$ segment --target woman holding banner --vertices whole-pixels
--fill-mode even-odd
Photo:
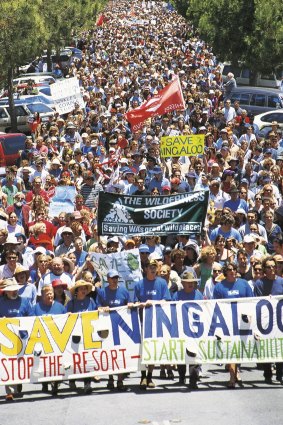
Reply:
[[[220,275],[216,280],[219,282],[214,286],[213,297],[215,299],[244,298],[249,297],[253,297],[253,292],[249,284],[246,280],[237,277],[237,266],[232,263],[228,263],[223,266],[223,275]],[[228,389],[234,389],[236,385],[236,382],[241,382],[237,366],[237,364],[228,364],[228,369],[230,373],[230,379],[227,385]]]

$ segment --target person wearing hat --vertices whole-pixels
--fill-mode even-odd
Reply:
[[[158,264],[158,260],[151,260],[146,263],[145,268],[145,277],[135,285],[134,292],[134,301],[139,307],[144,308],[151,306],[153,301],[171,301],[171,296],[166,282],[162,277],[157,276]],[[152,380],[152,373],[155,365],[148,365],[147,374],[145,368],[141,371],[141,375],[140,388],[142,389],[151,388],[155,388],[155,384]]]
[[[43,285],[40,294],[41,294],[41,298],[35,305],[32,310],[34,316],[42,316],[64,314],[66,313],[66,308],[59,302],[54,300],[54,290],[51,284]],[[56,381],[51,382],[51,391],[52,395],[56,396],[58,392],[59,383]],[[42,392],[48,392],[48,382],[44,382],[42,385]]]
[[[29,281],[30,275],[29,268],[25,267],[21,265],[18,265],[15,270],[14,277],[17,282],[20,286],[20,288],[18,292],[19,296],[24,297],[22,298],[27,298],[32,306],[36,304],[37,292],[35,285],[30,283]]]
[[[148,189],[150,193],[154,188],[156,188],[160,191],[158,192],[161,193],[162,187],[165,186],[171,187],[169,180],[163,176],[163,172],[160,166],[155,166],[152,171],[153,177],[150,182],[149,185]]]
[[[66,310],[70,313],[87,312],[97,310],[97,306],[93,298],[88,295],[94,290],[92,283],[88,282],[84,280],[78,280],[75,284],[70,290],[72,298],[67,304]],[[84,378],[84,394],[90,394],[92,391],[91,382],[91,378]],[[71,381],[70,386],[73,390],[76,389],[75,381]]]
[[[224,279],[217,283],[214,288],[213,295],[213,299],[223,299],[244,298],[253,297],[253,291],[251,287],[247,281],[241,278],[237,278],[237,266],[233,263],[227,263],[223,266],[223,270]],[[238,370],[236,364],[229,364],[228,367],[230,374],[230,379],[227,385],[229,389],[235,388],[237,382],[241,381],[239,375]]]
[[[107,278],[108,286],[103,287],[99,289],[96,300],[97,302],[98,310],[104,312],[109,312],[110,309],[128,305],[131,306],[130,301],[130,296],[128,290],[123,286],[119,286],[119,274],[117,270],[112,269],[107,272]],[[123,374],[118,374],[117,387],[118,390],[125,390],[123,379]],[[110,375],[107,386],[108,389],[114,389],[114,380],[113,375]]]
[[[236,185],[232,185],[229,192],[230,196],[230,200],[224,202],[223,207],[224,208],[228,207],[229,208],[234,212],[238,211],[236,210],[242,209],[247,213],[249,208],[248,207],[247,202],[239,197],[239,190]]]
[[[174,293],[172,299],[174,301],[202,300],[203,296],[201,292],[197,289],[198,280],[195,276],[193,272],[186,271],[181,277],[181,284],[183,285],[183,289]],[[189,368],[189,385],[190,389],[198,389],[197,382],[199,377],[200,365],[191,365]],[[179,381],[180,384],[185,384],[186,369],[186,365],[178,365]]]
[[[137,189],[136,181],[135,178],[135,174],[133,170],[129,168],[128,168],[123,172],[124,178],[123,183],[124,181],[125,185],[123,192],[126,195],[130,195],[134,194]]]
[[[57,158],[53,158],[51,162],[49,171],[49,175],[55,177],[56,181],[58,182],[60,178],[61,172],[61,163],[59,159]]]
[[[65,283],[60,279],[55,279],[51,282],[54,292],[54,300],[60,303],[64,306],[66,307],[68,302],[70,301],[70,298],[67,296],[65,291],[68,290],[68,285]]]
[[[32,316],[32,307],[28,299],[19,296],[18,292],[21,288],[21,287],[14,278],[8,278],[3,280],[1,287],[3,295],[0,298],[0,317],[10,318],[19,317]],[[9,385],[5,386],[6,394],[6,401],[8,402],[13,401],[14,397],[17,393],[21,393],[22,389],[22,385],[21,384],[17,385]]]
[[[70,144],[73,150],[77,148],[79,148],[83,141],[81,136],[77,130],[77,127],[73,122],[69,121],[66,126],[65,128],[65,132],[64,137],[66,142]]]
[[[66,254],[74,250],[75,248],[73,240],[74,240],[73,232],[71,228],[66,226],[62,229],[61,236],[63,240],[63,241],[60,245],[59,244],[55,250],[55,256],[59,257],[60,256],[64,254]]]
[[[196,182],[198,177],[194,171],[191,171],[187,173],[186,172],[185,176],[187,179],[188,187],[188,191],[190,192],[194,191],[194,186],[195,188]]]

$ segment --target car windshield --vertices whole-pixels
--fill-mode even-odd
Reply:
[[[41,103],[36,103],[38,104],[31,104],[27,105],[27,107],[30,111],[32,113],[38,112],[39,113],[48,113],[53,112],[53,110],[47,106]]]

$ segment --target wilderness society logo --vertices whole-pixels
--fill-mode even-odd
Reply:
[[[99,234],[104,235],[111,234],[122,235],[126,234],[130,235],[156,233],[161,234],[176,233],[197,234],[201,232],[207,210],[208,200],[208,193],[205,191],[173,195],[168,197],[162,196],[153,197],[149,196],[129,196],[117,194],[112,194],[100,192],[99,195],[98,212]]]

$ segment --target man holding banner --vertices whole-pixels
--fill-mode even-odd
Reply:
[[[141,281],[136,284],[135,289],[134,300],[140,308],[146,308],[151,306],[153,302],[158,301],[170,301],[171,299],[170,293],[166,281],[162,278],[157,276],[157,272],[158,264],[157,260],[150,260],[145,267],[146,275]],[[144,367],[141,371],[141,375],[140,388],[145,390],[147,388],[155,388],[155,384],[152,380],[152,373],[155,365],[148,365],[148,370],[147,375]]]

